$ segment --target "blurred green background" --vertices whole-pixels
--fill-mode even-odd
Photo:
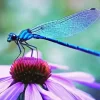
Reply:
[[[14,32],[18,35],[20,31],[24,29],[35,27],[35,26],[52,20],[59,19],[72,14],[80,11],[85,9],[96,8],[100,9],[100,0],[15,0],[0,0],[0,64],[2,65],[11,64],[15,58],[16,58],[19,53],[19,51],[15,43],[7,43],[7,39],[9,32]],[[30,40],[29,43],[35,46],[42,52],[43,56],[44,59],[50,62],[60,64],[69,66],[69,71],[81,71],[88,72],[92,74],[98,79],[100,78],[100,57],[98,57],[83,53],[79,51],[74,50],[61,46],[57,44],[42,40],[36,40],[32,39],[34,40]],[[100,21],[94,24],[86,30],[72,37],[61,39],[59,40],[64,41],[65,41],[73,44],[89,48],[95,50],[100,51]],[[27,48],[27,52],[29,51]]]

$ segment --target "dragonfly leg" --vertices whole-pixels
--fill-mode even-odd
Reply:
[[[37,53],[37,59],[38,57],[38,51],[37,47],[34,46],[29,44],[25,41],[26,45],[30,47],[31,47],[30,50],[32,48],[32,49],[31,58],[33,55],[33,51],[34,49],[33,48],[35,48]]]
[[[20,44],[24,51],[23,52],[23,57],[25,53],[25,48],[21,42],[20,43]]]
[[[37,47],[34,46],[29,44],[25,41],[24,43],[21,43],[31,49],[32,53],[31,51],[31,58],[33,56],[33,52],[34,48],[36,49],[37,53],[37,59],[38,57],[38,52]]]
[[[20,56],[22,51],[20,45],[21,44],[17,41],[14,42],[17,44],[17,45],[19,49],[19,53],[20,52],[18,56],[17,56],[15,60]]]

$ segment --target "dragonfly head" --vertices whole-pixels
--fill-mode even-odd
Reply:
[[[17,35],[13,33],[9,33],[7,40],[7,42],[15,41],[17,39]]]

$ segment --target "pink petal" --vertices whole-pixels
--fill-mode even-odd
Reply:
[[[84,97],[84,100],[95,100],[92,96],[83,91],[79,90],[77,90],[77,94],[78,92],[79,94],[83,99]]]
[[[64,70],[68,70],[70,68],[67,66],[62,65],[54,64],[48,62],[49,66],[50,64],[51,70],[59,69]]]
[[[47,81],[46,83],[48,89],[50,89],[48,90],[52,92],[60,98],[62,99],[60,100],[78,100],[76,99],[75,98],[75,97],[61,85],[52,81]]]
[[[37,58],[37,51],[35,49],[33,52],[33,57]],[[25,57],[31,57],[31,51],[29,51],[26,55],[25,53]],[[38,51],[38,58],[42,58],[42,55],[40,51]]]
[[[10,72],[9,74],[10,69],[10,65],[0,65],[0,78],[10,76]]]
[[[1,79],[0,80],[0,94],[2,92],[10,86],[13,81],[14,80],[10,77],[5,78]]]
[[[100,89],[100,83],[92,82],[88,82],[78,81],[74,81],[82,85],[84,85],[92,88],[99,89]]]
[[[66,85],[61,82],[54,79],[50,77],[50,78],[47,80],[52,82],[56,84],[54,85],[58,84],[65,88],[67,92],[73,96],[74,96],[75,100],[85,100],[83,99],[82,98],[79,94],[78,92],[77,94],[77,89],[76,88],[72,88]],[[62,93],[63,93],[63,92],[62,91]]]
[[[43,99],[48,100],[63,100],[61,99],[57,96],[51,92],[49,91],[47,91],[43,89],[38,85],[36,85],[36,86],[41,94],[42,94],[43,98]]]
[[[57,81],[52,78],[51,78],[47,81],[52,81],[50,82],[56,83],[63,86],[66,90],[68,90],[69,93],[73,95],[76,99],[74,100],[96,100],[93,98],[88,94],[80,90],[75,88],[71,88],[59,81]],[[63,92],[62,91],[62,93],[63,93]]]
[[[70,82],[70,80],[63,77],[57,76],[59,75],[52,74],[50,77],[56,80],[61,82],[66,85],[72,87],[70,88],[75,88],[75,87],[72,82],[71,80]]]
[[[89,82],[94,82],[95,79],[94,78],[91,74],[86,73],[82,72],[67,72],[69,73],[64,73],[54,74],[61,77],[63,77],[70,80],[75,81],[87,82],[91,83]]]
[[[25,100],[43,100],[39,92],[34,84],[30,85],[28,85],[25,91]]]
[[[17,99],[21,92],[22,93],[24,90],[24,85],[23,84],[19,82],[20,83],[17,83],[13,85],[0,94],[0,100],[17,100]]]

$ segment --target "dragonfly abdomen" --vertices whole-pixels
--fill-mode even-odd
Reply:
[[[85,48],[78,46],[72,45],[74,44],[68,44],[67,42],[67,47],[68,47],[78,50],[82,51],[86,53],[98,56],[100,56],[100,52],[99,52]]]
[[[91,54],[96,56],[100,56],[100,52],[99,52],[85,48],[71,44],[62,42],[57,40],[49,39],[51,38],[41,37],[42,39],[50,41],[61,45],[67,47],[81,51],[85,52],[86,53]]]

